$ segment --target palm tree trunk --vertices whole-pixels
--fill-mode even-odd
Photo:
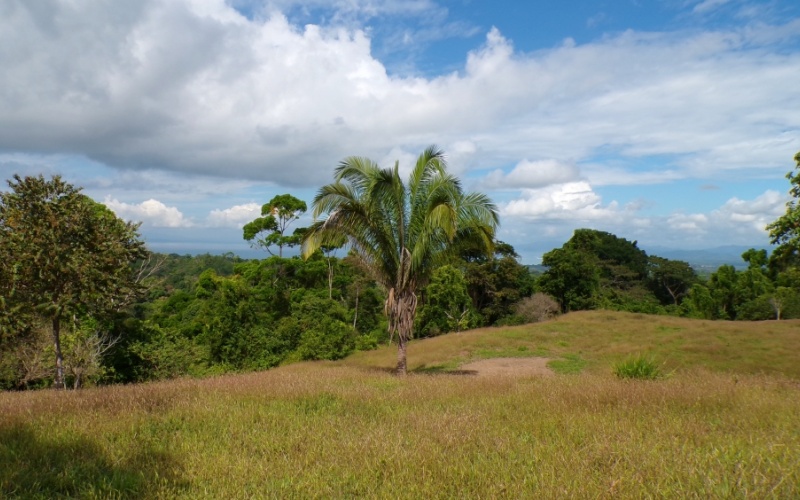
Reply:
[[[407,375],[407,344],[408,340],[402,333],[399,336],[398,348],[398,352],[396,372],[397,375],[403,376]]]
[[[406,291],[393,297],[394,293],[390,293],[390,299],[393,303],[390,306],[390,324],[398,335],[398,360],[396,370],[397,374],[403,376],[407,374],[407,364],[406,359],[407,345],[413,334],[413,325],[417,304],[417,297],[412,291]]]

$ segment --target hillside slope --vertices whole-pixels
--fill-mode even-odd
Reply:
[[[730,497],[793,498],[800,496],[800,385],[797,378],[799,322],[716,323],[598,311],[571,314],[550,322],[520,327],[476,330],[410,343],[411,377],[393,377],[394,349],[386,347],[337,362],[300,363],[258,373],[60,392],[0,393],[0,497],[7,498],[431,498],[599,498],[726,498]],[[466,361],[497,356],[543,356],[564,362],[556,372],[581,372],[576,375],[505,377],[475,377],[458,368]],[[650,352],[675,370],[672,376],[658,381],[622,381],[610,374],[610,363],[634,352]]]
[[[684,371],[701,368],[716,371],[745,374],[768,373],[800,379],[800,320],[751,322],[710,321],[609,311],[583,311],[571,313],[547,322],[513,327],[486,328],[432,338],[415,340],[410,343],[408,355],[410,370],[418,373],[453,370],[470,360],[497,357],[540,357],[581,360],[585,370],[591,373],[609,373],[613,363],[631,355],[648,354],[663,363],[666,370]],[[394,348],[383,347],[376,351],[356,353],[341,363],[350,366],[371,367],[389,370],[393,365]]]

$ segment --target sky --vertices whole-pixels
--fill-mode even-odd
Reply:
[[[260,206],[278,194],[289,193],[310,203],[319,187],[333,181],[333,169],[347,156],[364,156],[407,173],[415,157],[432,143],[445,150],[450,171],[459,176],[467,190],[485,192],[500,209],[499,239],[513,245],[526,264],[537,264],[544,253],[565,243],[577,227],[603,230],[638,243],[641,249],[703,249],[726,245],[767,246],[770,240],[764,226],[785,212],[794,154],[800,151],[800,3],[795,0],[309,0],[37,0],[0,0],[0,175],[60,175],[126,220],[141,221],[140,233],[153,251],[181,253],[236,253],[249,257],[267,254],[251,250],[242,237],[242,225],[260,215]],[[308,213],[298,223],[312,222]]]

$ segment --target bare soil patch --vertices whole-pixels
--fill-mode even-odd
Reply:
[[[460,369],[466,371],[474,372],[479,376],[551,376],[555,374],[547,365],[549,358],[535,357],[528,358],[494,358],[481,360],[468,363],[461,366]]]

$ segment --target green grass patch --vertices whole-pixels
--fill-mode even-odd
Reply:
[[[583,359],[577,354],[567,354],[562,357],[563,358],[550,360],[547,364],[548,367],[558,374],[576,374],[581,373],[587,364],[587,361]]]

